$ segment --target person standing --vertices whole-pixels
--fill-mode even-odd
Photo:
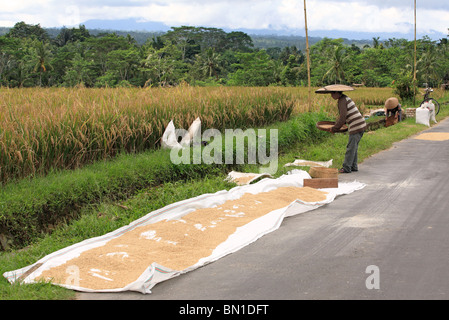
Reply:
[[[361,140],[366,129],[366,122],[353,100],[343,93],[345,91],[350,91],[354,90],[352,87],[344,85],[336,84],[334,85],[329,85],[317,90],[316,93],[330,93],[332,98],[338,101],[337,107],[338,105],[339,117],[334,126],[328,130],[332,133],[338,132],[344,124],[348,125],[349,136],[346,148],[345,158],[341,169],[339,169],[339,173],[349,173],[358,171],[358,148],[360,140]]]

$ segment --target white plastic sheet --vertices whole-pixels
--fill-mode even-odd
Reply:
[[[34,283],[43,271],[53,268],[81,255],[85,251],[105,245],[109,241],[136,227],[150,224],[167,219],[179,219],[188,213],[201,208],[210,208],[230,200],[238,199],[245,193],[257,194],[263,192],[267,192],[282,187],[302,187],[304,178],[310,178],[309,174],[302,170],[294,170],[276,179],[265,179],[250,185],[238,186],[228,191],[224,190],[213,194],[207,194],[175,203],[150,213],[126,226],[99,237],[89,239],[60,250],[42,258],[34,264],[20,269],[4,273],[3,276],[13,283],[19,280],[23,283]],[[143,293],[151,293],[151,289],[158,283],[190,271],[214,261],[251,243],[266,234],[276,230],[280,225],[285,217],[300,214],[320,207],[333,201],[337,196],[351,193],[364,187],[363,183],[355,182],[340,182],[338,188],[324,189],[327,193],[326,200],[318,202],[310,203],[299,201],[294,201],[289,205],[283,208],[275,210],[240,227],[223,242],[217,246],[210,256],[202,258],[195,264],[181,271],[167,268],[156,261],[147,267],[137,280],[120,288],[103,290],[81,287],[68,282],[56,284],[70,289],[87,292],[108,292],[135,291]]]
[[[310,166],[327,167],[327,168],[331,166],[333,162],[333,159],[332,159],[328,161],[316,161],[300,159],[296,159],[294,162],[285,164],[284,166],[286,167],[289,166]]]
[[[260,174],[256,173],[247,173],[232,171],[230,172],[229,172],[227,177],[226,180],[231,182],[235,182],[238,185],[244,185],[249,184],[259,179],[267,177],[268,178],[272,178],[271,174],[265,173]]]

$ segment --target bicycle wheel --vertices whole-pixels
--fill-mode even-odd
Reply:
[[[429,102],[434,104],[435,108],[435,115],[437,115],[439,113],[440,109],[440,105],[437,100],[436,100],[433,98],[429,98],[427,99],[422,101],[420,105],[420,107],[425,103]]]

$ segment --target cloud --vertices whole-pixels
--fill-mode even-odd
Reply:
[[[178,0],[162,5],[156,3],[148,5],[144,8],[143,18],[148,21],[157,21],[176,26],[183,25],[202,25],[213,26],[223,28],[258,28],[256,29],[266,28],[276,23],[281,17],[277,14],[279,1],[268,0],[236,1],[182,1]]]
[[[405,1],[309,1],[308,7],[309,23],[310,29],[321,30],[340,30],[358,32],[386,32],[413,33],[414,27],[414,8],[413,4],[406,6],[404,5]],[[429,8],[417,9],[417,28],[419,33],[427,33],[435,30],[445,34],[449,25],[449,5],[446,11],[434,9],[429,4]],[[402,4],[394,6],[391,2]]]
[[[383,8],[372,5],[367,5],[362,2],[351,2],[339,3],[335,1],[328,2],[322,1],[320,2],[312,2],[308,14],[311,18],[309,24],[311,29],[322,30],[341,30],[359,32],[372,32],[389,31],[393,30],[397,32],[408,32],[402,23],[406,22],[413,22],[413,15],[410,19],[406,10],[401,10],[395,7],[389,8]]]
[[[237,29],[241,28],[254,29],[270,28],[275,30],[288,29],[304,30],[304,14],[303,1],[295,0],[132,0],[71,0],[65,1],[45,0],[6,1],[0,13],[0,22],[5,26],[12,26],[19,21],[34,24],[40,23],[42,27],[75,26],[88,20],[97,19],[115,20],[120,19],[135,19],[139,21],[149,21],[162,22],[170,26],[189,25]],[[307,10],[308,26],[310,30],[337,30],[359,32],[387,32],[412,33],[414,22],[413,1],[395,0],[384,1],[378,0],[307,0]],[[446,35],[449,25],[449,1],[427,0],[426,2],[418,1],[417,29],[421,34],[435,30]]]
[[[351,3],[355,2],[360,3],[367,5],[373,5],[380,8],[389,8],[393,7],[398,8],[405,8],[414,9],[414,0],[346,0],[342,1],[336,0],[333,2],[342,2]],[[444,0],[428,0],[424,1],[420,0],[416,0],[417,10],[425,9],[430,10],[444,10],[449,11],[449,2]]]

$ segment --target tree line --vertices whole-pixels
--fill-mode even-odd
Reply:
[[[104,87],[133,86],[138,87],[161,86],[175,86],[185,82],[192,85],[271,86],[306,86],[308,82],[305,54],[295,46],[264,48],[256,48],[251,37],[242,31],[226,32],[221,29],[189,26],[173,27],[166,33],[150,38],[141,45],[131,35],[123,36],[112,32],[93,35],[82,24],[77,28],[62,28],[57,36],[51,37],[39,24],[33,25],[19,22],[0,38],[0,85],[11,87],[32,87],[37,86],[54,87],[69,86]],[[358,84],[373,87],[397,86],[406,84],[412,80],[414,61],[414,42],[403,39],[381,40],[373,37],[372,45],[359,46],[355,44],[345,44],[343,39],[324,38],[310,47],[311,82],[314,87],[333,83]],[[449,52],[447,37],[436,41],[425,37],[417,41],[417,82],[435,87],[449,80]]]

